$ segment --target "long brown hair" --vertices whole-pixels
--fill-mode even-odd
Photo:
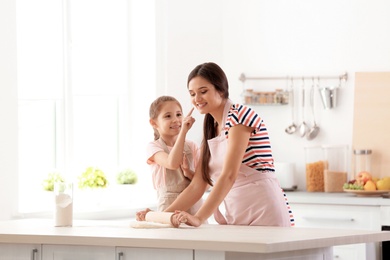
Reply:
[[[228,82],[226,75],[223,70],[216,64],[212,62],[208,62],[199,65],[194,68],[190,73],[188,77],[187,84],[187,89],[190,81],[194,78],[198,76],[202,77],[213,85],[217,91],[221,94],[224,99],[229,99]],[[210,114],[206,114],[204,118],[203,131],[203,138],[201,146],[202,156],[201,163],[203,178],[209,185],[213,186],[209,171],[209,162],[211,157],[209,147],[207,140],[209,140],[216,137],[217,133],[215,125],[215,120]]]
[[[173,97],[171,96],[161,96],[159,97],[151,103],[149,111],[149,115],[150,119],[156,120],[161,111],[161,108],[164,103],[170,101],[176,102],[177,104],[180,108],[181,111],[182,109],[182,107],[179,101]],[[156,140],[160,138],[160,135],[158,131],[154,128],[153,127],[154,133],[154,140]]]

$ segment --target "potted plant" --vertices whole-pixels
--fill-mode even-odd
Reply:
[[[85,171],[78,177],[78,185],[79,189],[83,189],[88,188],[92,189],[101,188],[105,188],[108,186],[108,182],[106,176],[104,172],[98,168],[94,167],[87,167]]]
[[[125,185],[127,185],[136,184],[138,180],[137,174],[131,169],[129,168],[121,171],[117,174],[117,178],[116,179],[118,184]]]
[[[60,173],[56,172],[51,172],[53,173],[49,173],[46,179],[43,180],[42,185],[43,189],[46,191],[53,191],[54,189],[54,183],[57,182],[65,182],[65,180]]]
[[[104,190],[108,185],[108,181],[105,173],[100,169],[96,167],[91,167],[86,168],[82,174],[78,176],[78,191],[75,192],[78,193],[74,196],[79,199],[78,200],[83,209],[91,208],[92,209],[97,207],[101,204],[105,194]]]

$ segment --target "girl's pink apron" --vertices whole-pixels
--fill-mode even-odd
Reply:
[[[179,195],[189,184],[190,180],[185,177],[181,169],[173,170],[165,168],[165,185],[157,188],[158,202],[158,211],[163,211],[174,202],[174,201]],[[184,152],[188,161],[188,165],[190,166],[194,165],[193,159],[193,155],[191,150],[186,143],[184,146]],[[187,211],[193,215],[197,212],[200,207],[202,203],[202,198],[193,206]],[[170,152],[164,141],[160,138],[159,140],[160,144],[166,153]]]
[[[280,187],[279,183],[273,172],[259,172],[243,164],[241,164],[237,178],[233,186],[227,195],[224,200],[225,212],[225,216],[223,216],[218,208],[214,214],[215,220],[220,224],[248,225],[265,226],[291,226],[289,210],[286,204],[285,194]],[[211,154],[211,158],[209,162],[211,178],[216,182],[222,170],[226,152],[228,139],[224,136],[224,129],[220,135],[208,141]],[[224,116],[224,121],[232,103],[229,99],[225,105]]]

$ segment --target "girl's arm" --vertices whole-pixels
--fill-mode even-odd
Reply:
[[[253,128],[241,125],[236,125],[229,130],[229,140],[225,157],[224,158],[223,168],[221,174],[204,203],[194,217],[185,212],[180,212],[177,216],[177,220],[180,222],[195,226],[198,226],[210,217],[222,202],[235,182],[243,158],[248,145],[249,139]],[[189,186],[191,186],[199,174],[197,170],[194,179]],[[171,208],[170,210],[177,209],[179,208]]]
[[[191,170],[189,166],[188,161],[185,154],[183,156],[183,161],[181,165],[181,168],[185,177],[191,180],[192,180],[194,175],[194,171]]]
[[[184,146],[186,135],[192,126],[195,120],[191,115],[194,109],[193,107],[186,117],[182,121],[181,128],[174,145],[171,150],[169,154],[162,151],[157,153],[153,156],[153,160],[158,164],[166,168],[175,170],[179,168],[183,161],[184,150]]]

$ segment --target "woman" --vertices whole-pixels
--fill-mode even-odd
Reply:
[[[188,77],[187,85],[191,98],[192,103],[201,114],[205,114],[203,130],[203,138],[199,163],[191,183],[165,211],[174,212],[173,221],[177,227],[180,223],[198,227],[213,214],[218,224],[272,226],[293,226],[292,215],[285,196],[275,176],[271,147],[267,131],[263,121],[255,111],[248,107],[238,104],[233,104],[229,98],[228,83],[225,73],[216,63],[202,63],[194,68]],[[213,186],[209,195],[195,215],[191,215],[185,211],[198,201],[209,186]],[[225,217],[221,214],[218,207],[224,201],[225,211]],[[137,218],[142,220],[146,211],[137,213]]]

